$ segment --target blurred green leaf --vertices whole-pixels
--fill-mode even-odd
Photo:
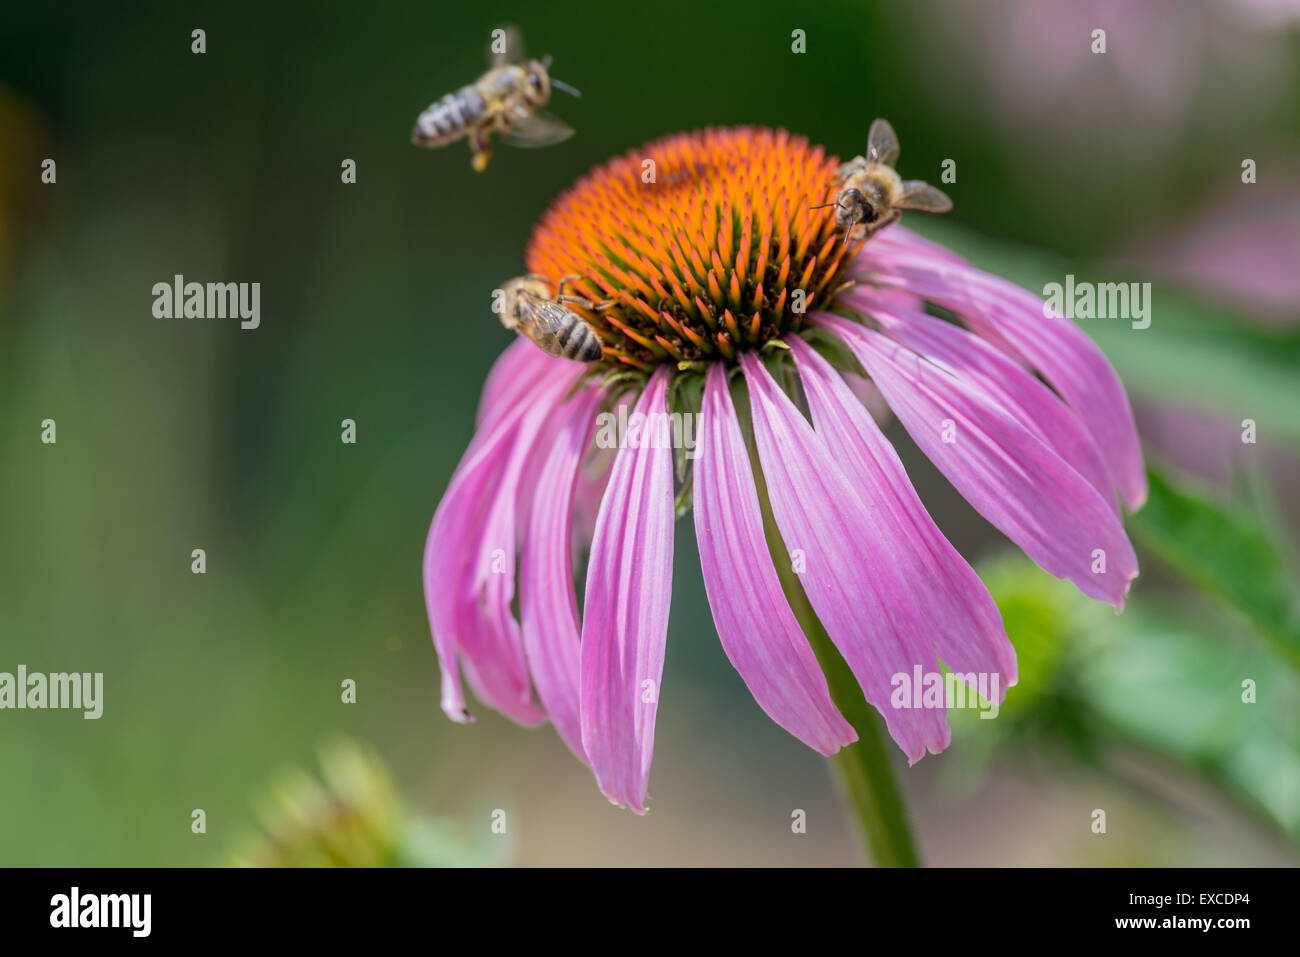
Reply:
[[[1153,603],[1124,616],[1124,627],[1080,663],[1077,675],[1078,696],[1109,736],[1142,747],[1201,775],[1284,830],[1293,840],[1300,838],[1300,686],[1266,649],[1230,639],[1231,629],[1207,628],[1207,618],[1178,605]],[[1243,683],[1248,681],[1252,692],[1248,697]]]
[[[996,722],[982,721],[972,712],[952,711],[948,718],[961,743],[953,773],[983,776],[998,755],[1060,760],[1065,743],[1077,757],[1094,766],[1113,771],[1112,756],[1121,748],[1133,749],[1198,776],[1294,840],[1300,840],[1300,678],[1282,666],[1270,647],[1243,640],[1231,621],[1185,595],[1174,601],[1137,592],[1119,616],[1015,554],[980,564],[980,572],[998,606],[1020,662],[1020,682],[1009,694]],[[1244,691],[1249,680],[1254,700]]]
[[[1204,591],[1219,597],[1245,616],[1262,636],[1295,667],[1300,667],[1300,627],[1294,571],[1289,567],[1281,548],[1255,511],[1239,506],[1221,504],[1188,489],[1177,487],[1157,469],[1149,469],[1150,497],[1143,509],[1129,519],[1129,528],[1139,542]]]

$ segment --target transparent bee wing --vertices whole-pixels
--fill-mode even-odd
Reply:
[[[908,180],[903,182],[903,193],[898,208],[938,213],[948,212],[953,206],[951,199],[942,191],[920,180]]]
[[[868,146],[866,158],[869,162],[880,163],[891,166],[896,164],[900,151],[898,139],[890,123],[882,118],[877,118],[869,129]]]
[[[529,339],[549,353],[556,354],[558,347],[552,328],[553,324],[546,315],[549,303],[526,292],[524,292],[519,311],[519,321],[515,327],[516,331]]]
[[[559,306],[548,304],[541,314],[541,321],[547,333],[553,338],[557,337],[571,322],[568,311]]]
[[[539,311],[534,329],[535,333],[534,340],[552,355],[560,356],[564,353],[561,336],[573,323],[573,318],[564,308],[552,303],[547,303]]]
[[[490,40],[487,51],[489,62],[493,68],[499,67],[512,63],[523,62],[525,50],[523,36],[519,28],[513,25],[508,25],[500,28],[505,36],[499,38],[494,34]]]
[[[573,135],[575,130],[562,120],[543,110],[535,110],[532,114],[511,120],[511,129],[502,135],[503,141],[515,147],[528,148],[546,147],[564,141]]]

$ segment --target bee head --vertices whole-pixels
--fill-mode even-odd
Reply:
[[[530,60],[523,66],[525,79],[523,90],[525,97],[531,102],[537,105],[544,105],[549,101],[551,86],[547,68],[543,61]]]
[[[878,217],[878,207],[872,200],[870,188],[864,189],[850,187],[842,190],[837,200],[837,218],[843,226],[851,226],[861,223],[872,224]]]

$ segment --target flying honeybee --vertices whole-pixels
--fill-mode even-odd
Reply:
[[[586,320],[567,306],[572,305],[594,311],[603,310],[613,303],[611,299],[596,304],[583,297],[566,295],[564,291],[567,284],[581,277],[574,275],[562,277],[553,296],[546,280],[534,274],[508,280],[503,286],[504,302],[499,318],[505,327],[525,336],[550,355],[589,363],[602,356],[603,342]]]
[[[550,56],[518,63],[508,63],[504,52],[494,56],[493,67],[475,82],[440,98],[418,116],[412,134],[412,143],[433,148],[467,137],[472,154],[472,168],[481,172],[487,167],[491,154],[491,135],[496,132],[509,144],[521,147],[540,147],[562,142],[574,133],[572,127],[541,109],[550,99],[552,87],[580,97],[579,91],[549,76]],[[510,38],[502,46],[503,50],[518,45],[518,38]]]
[[[858,156],[840,166],[833,180],[840,187],[834,202],[811,207],[817,209],[835,205],[837,225],[845,229],[845,244],[861,225],[863,238],[898,220],[902,210],[910,209],[939,213],[950,211],[953,202],[942,191],[919,180],[903,180],[893,167],[898,158],[900,149],[897,137],[892,127],[886,120],[877,118],[870,127],[866,157]]]

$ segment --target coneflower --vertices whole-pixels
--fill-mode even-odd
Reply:
[[[550,357],[525,339],[510,344],[487,377],[474,437],[434,516],[424,558],[425,595],[442,676],[442,709],[456,722],[468,721],[460,669],[481,701],[526,726],[550,720],[611,801],[644,812],[670,607],[675,516],[692,508],[706,591],[723,649],[764,712],[810,747],[830,755],[858,738],[834,700],[791,596],[797,588],[910,763],[948,745],[945,709],[891,706],[892,676],[946,668],[970,682],[976,674],[996,675],[999,701],[1016,678],[1016,658],[990,594],[926,512],[890,443],[859,398],[864,373],[923,452],[978,511],[1044,569],[1119,609],[1138,568],[1117,501],[1136,509],[1145,498],[1145,474],[1130,407],[1118,377],[1093,343],[1068,321],[1045,313],[1040,299],[896,225],[846,246],[828,210],[809,210],[834,196],[835,158],[786,132],[738,127],[671,136],[595,168],[553,204],[534,231],[526,256],[528,269],[552,282],[577,274],[577,294],[614,305],[585,315],[605,344],[603,358],[588,366]],[[639,441],[629,436],[601,472],[597,413],[622,407],[647,424]],[[691,461],[652,425],[671,412],[699,413],[697,456]],[[574,566],[585,551],[584,600],[577,602]],[[781,542],[774,551],[765,533],[765,503]]]

